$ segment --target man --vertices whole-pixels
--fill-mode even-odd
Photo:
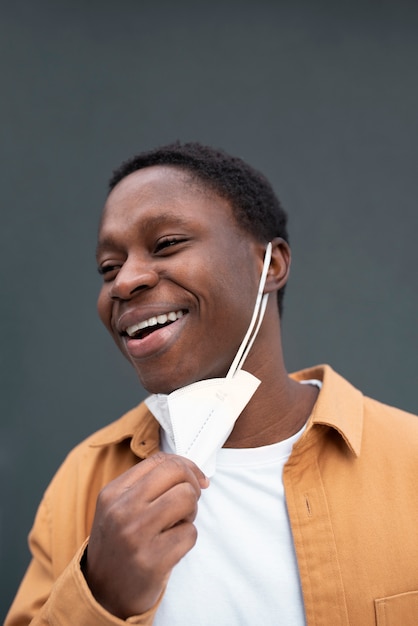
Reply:
[[[104,282],[98,300],[99,316],[151,395],[148,400],[74,449],[53,480],[41,503],[30,538],[33,559],[6,621],[7,626],[26,624],[157,624],[223,625],[266,624],[340,626],[410,626],[418,624],[418,516],[417,477],[418,425],[416,417],[366,398],[326,365],[288,376],[283,360],[280,331],[283,291],[289,275],[290,257],[285,214],[266,179],[240,160],[198,144],[175,144],[137,156],[114,173],[100,226],[96,260]]]

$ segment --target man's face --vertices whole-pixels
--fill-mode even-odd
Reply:
[[[97,255],[99,270],[103,275],[103,284],[98,301],[99,315],[120,349],[136,370],[143,386],[151,393],[167,393],[198,380],[225,375],[245,334],[254,307],[262,262],[261,246],[237,225],[228,202],[198,183],[192,181],[184,171],[169,166],[153,166],[133,173],[122,180],[109,195],[104,210],[100,228]]]

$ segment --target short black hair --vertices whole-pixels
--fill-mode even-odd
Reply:
[[[177,167],[185,171],[230,203],[237,223],[246,231],[258,240],[267,244],[275,237],[281,237],[288,243],[287,216],[270,183],[264,175],[237,157],[233,157],[222,150],[209,147],[196,142],[185,143],[175,142],[137,155],[126,161],[114,171],[109,183],[109,193],[123,178],[136,171],[147,167],[160,165]],[[278,307],[281,316],[284,287],[278,291]]]

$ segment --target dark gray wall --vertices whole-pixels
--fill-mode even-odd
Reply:
[[[1,614],[7,609],[28,561],[26,535],[44,488],[69,449],[90,432],[112,420],[141,399],[144,393],[96,320],[95,300],[100,281],[95,271],[94,254],[96,226],[111,169],[135,152],[175,139],[200,140],[242,156],[269,176],[289,213],[294,260],[284,319],[285,346],[289,370],[328,361],[368,394],[411,411],[417,412],[417,254],[418,6],[415,1],[301,1],[213,2],[69,1],[2,2],[0,14],[1,120],[1,228],[2,274],[1,297],[1,422],[0,445],[1,489],[0,528]]]

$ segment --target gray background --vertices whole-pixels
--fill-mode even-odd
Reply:
[[[110,171],[131,154],[175,139],[200,140],[243,157],[268,175],[290,215],[293,267],[287,294],[284,324],[285,350],[289,370],[328,361],[368,394],[416,413],[417,409],[417,254],[418,6],[415,1],[285,1],[231,2],[54,1],[13,1],[0,4],[1,130],[1,407],[0,458],[1,480],[0,528],[1,614],[5,613],[29,559],[25,538],[44,489],[68,450],[89,433],[120,415],[144,396],[133,375],[96,319],[95,301],[100,282],[95,269],[94,252],[97,223]]]

